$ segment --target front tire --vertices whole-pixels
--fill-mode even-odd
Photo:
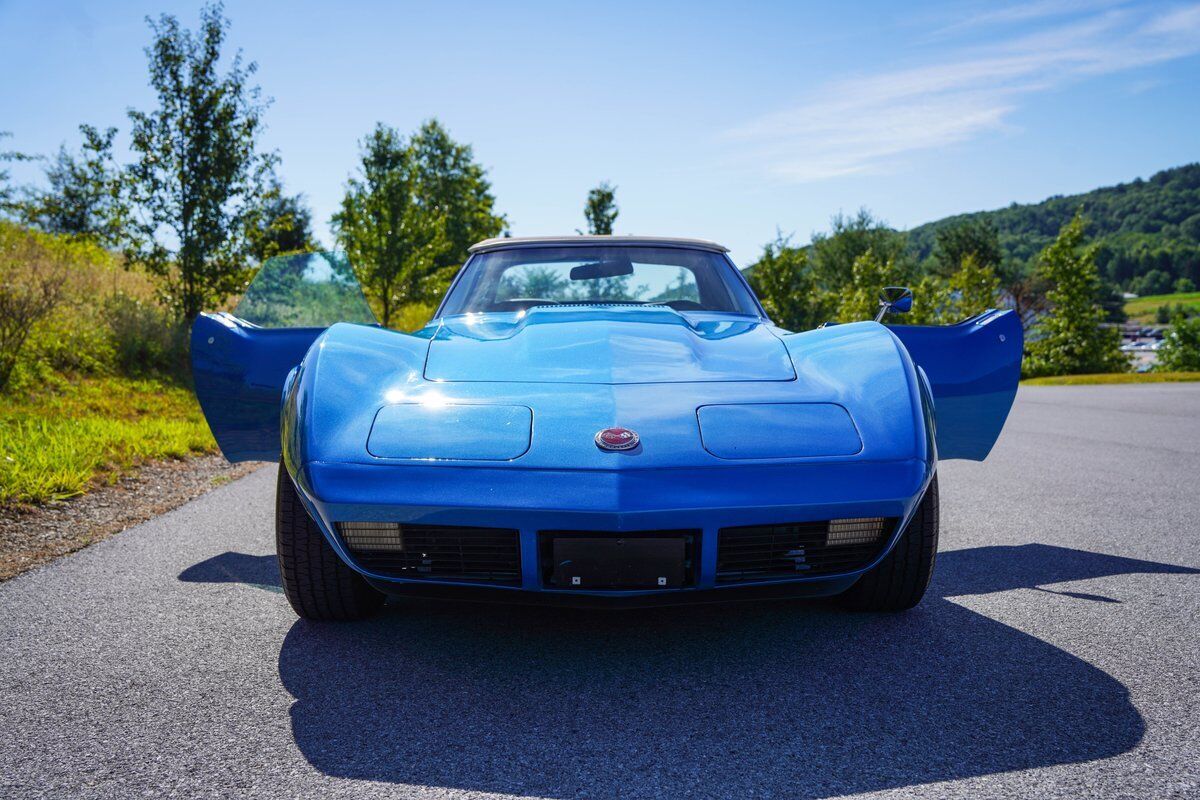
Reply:
[[[278,560],[284,593],[297,615],[304,619],[316,621],[355,620],[371,616],[385,604],[385,595],[370,586],[365,579],[341,560],[307,512],[285,467],[281,461],[278,472],[276,504],[276,539]]]
[[[838,602],[849,609],[860,611],[902,611],[912,608],[920,601],[926,590],[933,572],[937,552],[939,529],[939,499],[937,479],[935,474],[916,512],[890,553],[877,565],[865,574],[848,590],[837,597]]]

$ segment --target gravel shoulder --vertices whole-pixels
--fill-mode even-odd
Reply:
[[[181,460],[154,461],[144,465],[110,485],[100,487],[82,496],[41,506],[0,508],[0,581],[7,580],[28,570],[75,551],[174,509],[214,488],[246,475],[261,467],[262,463],[230,464],[220,455],[212,454]]]

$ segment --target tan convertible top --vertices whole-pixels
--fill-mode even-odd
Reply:
[[[641,246],[662,245],[700,249],[724,253],[729,249],[712,241],[690,238],[624,235],[575,235],[571,236],[551,236],[492,238],[477,243],[469,248],[470,254],[508,248],[535,245],[580,245],[595,244]]]

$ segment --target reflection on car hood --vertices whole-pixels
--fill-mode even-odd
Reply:
[[[424,375],[428,380],[584,383],[608,384],[728,381],[791,381],[796,375],[784,344],[759,319],[725,314],[684,315],[668,307],[570,306],[566,307],[540,307],[519,313],[461,315],[444,319],[430,346]]]

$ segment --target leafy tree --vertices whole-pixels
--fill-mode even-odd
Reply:
[[[777,232],[776,239],[764,246],[762,255],[746,272],[746,276],[768,315],[778,326],[793,331],[801,331],[813,328],[830,319],[834,304],[833,297],[818,289],[809,263],[807,249],[793,246],[789,237]]]
[[[1153,269],[1132,281],[1130,287],[1131,291],[1141,296],[1147,296],[1167,294],[1172,291],[1172,276],[1163,270]]]
[[[1176,281],[1173,288],[1175,293],[1191,293],[1197,291],[1195,282],[1185,276]]]
[[[977,268],[997,270],[1003,261],[1003,252],[995,226],[988,217],[966,219],[937,231],[933,257],[939,274],[949,276],[961,268],[968,257],[972,258]]]
[[[839,297],[837,312],[837,321],[845,323],[873,319],[878,311],[880,291],[885,287],[908,285],[911,277],[907,270],[892,257],[880,257],[872,250],[867,250],[856,258],[852,266],[850,281],[843,287]],[[913,314],[917,313],[918,304],[914,302]]]
[[[449,271],[461,265],[466,260],[469,246],[481,240],[501,235],[507,228],[506,218],[495,211],[496,202],[484,168],[474,161],[473,147],[453,141],[446,129],[434,118],[425,122],[411,138],[408,145],[414,174],[415,192],[420,204],[436,216],[444,219],[445,248],[435,256],[435,269]]]
[[[81,125],[79,129],[84,139],[81,151],[76,155],[62,146],[45,170],[48,189],[32,192],[23,206],[23,215],[27,222],[47,232],[89,237],[105,244],[117,243],[122,223],[122,211],[120,201],[121,175],[112,158],[112,144],[118,129],[110,127],[103,132],[90,125]]]
[[[981,261],[974,252],[966,252],[962,257],[958,270],[952,274],[948,281],[948,288],[952,299],[954,321],[970,318],[997,306],[997,298],[1000,288],[1000,283],[992,266]]]
[[[1048,309],[1046,294],[1048,287],[1044,278],[1036,273],[1020,275],[1003,285],[1003,290],[1011,302],[1012,307],[1021,320],[1024,331],[1028,332]]]
[[[605,181],[589,191],[584,209],[584,215],[587,225],[587,233],[598,235],[612,235],[615,221],[620,213],[615,201],[615,195],[616,187]]]
[[[260,263],[271,257],[282,254],[313,250],[316,245],[312,232],[311,214],[301,194],[286,195],[278,178],[272,177],[268,182],[267,188],[260,200],[251,222],[249,234],[251,256]]]
[[[833,291],[854,283],[853,275],[856,262],[869,251],[878,264],[891,263],[894,268],[909,271],[912,266],[907,250],[906,236],[876,219],[864,207],[853,218],[839,214],[831,219],[831,232],[813,235],[811,262],[817,284],[823,289]]]
[[[1164,336],[1162,345],[1158,352],[1158,362],[1154,370],[1168,372],[1191,371],[1200,371],[1200,316],[1187,318],[1180,308],[1173,318],[1171,327]]]
[[[149,111],[130,110],[131,148],[138,159],[127,169],[126,192],[135,212],[128,228],[127,257],[163,279],[166,301],[186,320],[191,320],[205,307],[219,302],[243,286],[251,246],[250,229],[263,183],[274,163],[274,156],[260,154],[257,149],[264,108],[258,88],[249,84],[257,65],[243,63],[239,52],[223,75],[219,70],[221,50],[229,25],[219,3],[203,7],[199,32],[182,29],[176,16],[162,15],[157,22],[148,19],[155,40],[146,50],[157,107]]]
[[[338,243],[347,253],[365,290],[378,305],[383,326],[390,326],[396,309],[406,304],[426,301],[438,293],[448,278],[445,257],[451,246],[447,232],[448,223],[443,206],[430,206],[423,202],[421,191],[425,185],[415,152],[395,129],[380,123],[361,145],[361,162],[358,176],[349,178],[340,211],[333,216],[332,223]]]
[[[1055,241],[1043,251],[1039,259],[1038,270],[1051,286],[1047,296],[1051,309],[1035,328],[1035,338],[1030,343],[1026,369],[1031,376],[1117,372],[1128,370],[1128,361],[1119,349],[1119,335],[1116,329],[1100,327],[1104,314],[1096,301],[1100,286],[1094,246],[1084,246],[1084,223],[1081,215],[1077,215],[1063,227]]]
[[[1124,295],[1120,287],[1113,283],[1102,281],[1100,285],[1097,301],[1104,313],[1104,321],[1111,323],[1124,323],[1128,317],[1124,309],[1125,305]]]

